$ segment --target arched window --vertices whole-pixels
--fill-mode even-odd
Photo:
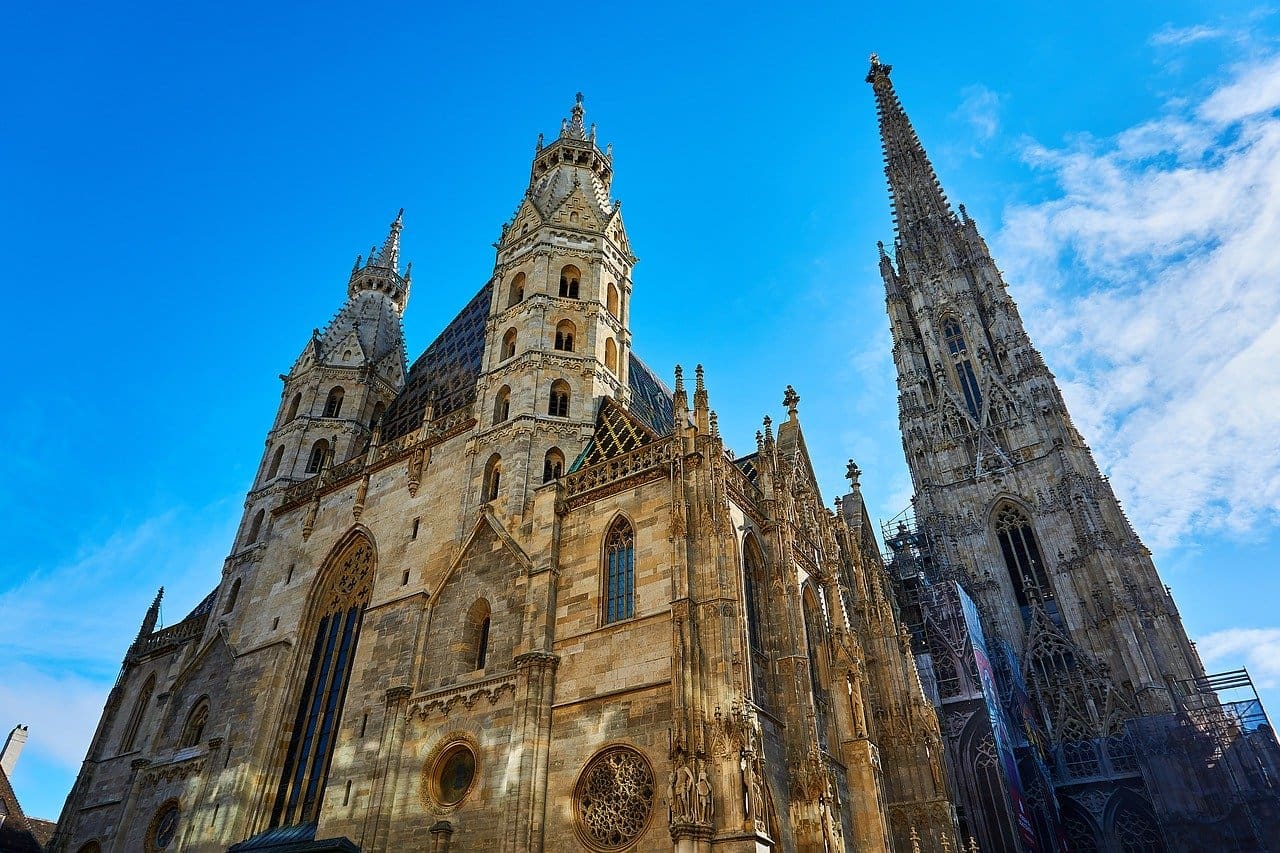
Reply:
[[[314,822],[318,816],[351,668],[375,572],[373,543],[357,533],[325,566],[310,601],[307,633],[313,632],[312,650],[298,694],[298,703],[291,729],[286,732],[287,745],[280,780],[272,807],[270,827]]]
[[[269,480],[277,476],[281,465],[285,448],[282,444],[276,450],[271,459],[266,475],[265,479]]]
[[[952,319],[947,319],[944,323],[944,341],[951,355],[956,356],[960,355],[965,352],[967,348],[963,333],[957,323]]]
[[[605,364],[608,370],[616,374],[618,367],[618,351],[617,346],[612,337],[606,339],[605,346]]]
[[[802,598],[802,606],[811,683],[817,717],[819,738],[825,747],[827,739],[830,702],[825,675],[825,662],[822,657],[825,646],[826,626],[824,611],[816,593],[812,588],[805,588]]]
[[[635,549],[632,525],[623,517],[614,522],[605,538],[605,605],[604,620],[606,624],[629,618],[634,614]]]
[[[504,385],[497,393],[495,397],[493,419],[495,425],[505,422],[510,417],[510,388]]]
[[[767,580],[763,574],[764,562],[754,536],[748,536],[744,542],[744,592],[749,646],[754,651],[763,652],[765,647],[763,634],[764,616],[766,608],[762,598],[767,587]]]
[[[513,357],[516,353],[516,349],[517,333],[515,328],[510,328],[504,335],[502,342],[500,353],[500,360],[504,361]]]
[[[619,293],[615,284],[611,282],[607,285],[607,296],[606,307],[610,314],[616,319],[620,319],[619,306]]]
[[[224,607],[223,614],[228,614],[232,612],[236,604],[241,585],[241,579],[237,577],[233,584]]]
[[[129,752],[133,750],[139,727],[153,696],[156,680],[153,673],[144,683],[138,694],[124,732],[120,749],[122,753]]]
[[[302,398],[302,394],[300,392],[295,395],[290,404],[285,420],[287,421],[291,421],[297,417]]]
[[[329,393],[326,400],[323,416],[330,418],[336,418],[340,415],[344,394],[344,389],[339,386],[333,388]]]
[[[485,467],[482,500],[486,502],[494,500],[498,497],[501,479],[501,457],[495,453],[490,458]]]
[[[202,741],[205,728],[209,714],[209,702],[207,698],[201,698],[189,714],[181,735],[178,746],[181,749],[196,746]]]
[[[252,521],[247,535],[245,544],[248,545],[255,543],[260,535],[263,522],[265,518],[265,509],[260,509],[255,515]]]
[[[570,386],[563,380],[556,380],[551,386],[549,398],[548,415],[556,417],[565,417],[569,416],[570,398]]]
[[[562,351],[570,352],[574,351],[574,341],[576,329],[573,323],[567,320],[563,320],[557,325],[555,334],[554,345],[554,349]]]
[[[375,429],[379,424],[387,408],[385,403],[380,401],[375,404],[369,423],[370,429]]]
[[[508,308],[513,307],[523,301],[526,278],[524,272],[519,272],[514,277],[509,287],[507,305]]]
[[[545,483],[558,479],[564,474],[564,470],[565,460],[563,454],[556,448],[549,449],[544,458],[543,481]]]
[[[467,670],[481,670],[485,668],[487,661],[491,620],[491,609],[488,601],[482,598],[474,602],[467,614],[465,653],[467,657],[465,666]]]
[[[319,439],[313,445],[309,457],[306,469],[306,473],[313,474],[320,471],[325,462],[329,452],[329,444],[327,440],[323,439]]]
[[[78,848],[77,853],[101,853],[101,845],[96,841],[91,841]]]
[[[559,296],[576,299],[579,298],[579,294],[581,274],[577,267],[570,265],[566,265],[561,271],[559,282]]]
[[[1021,509],[1012,503],[1004,503],[997,510],[995,516],[995,529],[1005,563],[1019,604],[1026,607],[1029,603],[1027,584],[1034,584],[1040,591],[1041,595],[1048,595],[1051,591],[1038,543],[1029,519]]]
[[[979,418],[982,406],[982,393],[972,363],[968,355],[967,345],[962,331],[956,320],[949,318],[943,321],[943,332],[944,342],[953,360],[956,378],[964,399],[966,408],[974,419]]]

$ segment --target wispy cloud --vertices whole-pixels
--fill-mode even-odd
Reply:
[[[1185,27],[1176,27],[1168,24],[1150,37],[1150,44],[1157,46],[1172,46],[1179,47],[1206,40],[1221,38],[1228,34],[1223,30],[1206,25],[1196,25]]]
[[[1000,116],[1003,98],[1000,94],[982,85],[969,85],[961,91],[962,101],[953,114],[957,118],[967,123],[972,129],[977,142],[987,142],[996,135],[1000,127]]]
[[[1212,531],[1244,533],[1280,515],[1280,350],[1280,171],[1280,57],[1270,56],[1235,68],[1228,79],[1199,101],[1170,104],[1165,115],[1105,139],[1083,139],[1063,149],[1028,144],[1026,160],[1051,175],[1062,192],[1049,202],[1007,210],[1005,228],[996,241],[1010,281],[1016,283],[1032,335],[1045,347],[1080,426],[1111,473],[1141,533],[1156,547],[1170,547],[1194,533]]]
[[[1280,687],[1280,628],[1234,628],[1211,633],[1201,638],[1197,644],[1199,652],[1211,671],[1215,664],[1237,666],[1242,659],[1257,686],[1267,688]]]
[[[176,621],[218,581],[223,556],[231,540],[237,518],[236,502],[228,500],[200,510],[176,509],[118,531],[85,548],[72,559],[36,572],[0,594],[0,719],[27,722],[32,732],[25,751],[42,754],[69,771],[79,766],[100,715],[104,701],[121,660],[158,585],[167,586],[167,622]]]

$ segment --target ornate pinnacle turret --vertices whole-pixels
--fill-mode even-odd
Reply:
[[[159,616],[160,607],[164,592],[163,586],[161,586],[147,611],[145,615],[135,642],[140,642],[154,632]]]
[[[800,397],[792,386],[788,385],[785,391],[783,401],[782,401],[788,412],[789,420],[793,421],[797,420],[798,412],[798,405],[800,401]]]
[[[870,68],[866,80],[874,89],[885,164],[885,171],[892,199],[893,212],[900,239],[910,239],[916,228],[928,220],[939,219],[951,223],[955,222],[955,217],[925,151],[894,90],[890,77],[893,66],[881,63],[877,55],[872,53]]]
[[[408,270],[402,276],[399,269],[400,257],[400,239],[403,228],[404,209],[401,208],[389,228],[389,232],[381,248],[371,247],[367,260],[362,264],[359,255],[350,276],[348,288],[348,294],[351,298],[364,291],[376,291],[386,294],[402,313],[408,300],[409,282]]]

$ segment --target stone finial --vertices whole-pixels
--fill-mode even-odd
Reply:
[[[684,393],[683,373],[683,369],[681,365],[677,364],[674,369],[675,379],[675,390],[679,393]]]
[[[710,433],[713,437],[719,438],[720,436],[718,425],[718,414],[713,410],[709,413]]]
[[[772,419],[767,415],[763,418],[764,432],[764,439],[767,445],[773,443]]]
[[[797,406],[800,401],[800,397],[791,384],[787,386],[784,394],[783,405],[787,408],[789,417],[793,422],[797,417]]]
[[[845,477],[851,482],[851,487],[857,489],[860,484],[860,479],[861,471],[855,461],[851,459],[848,462]]]
[[[583,140],[587,139],[587,132],[583,120],[585,110],[583,104],[584,96],[580,91],[575,94],[575,103],[571,111],[571,118],[562,121],[561,137],[568,137]]]
[[[540,133],[538,135],[535,151],[540,152],[544,146],[544,134]]]

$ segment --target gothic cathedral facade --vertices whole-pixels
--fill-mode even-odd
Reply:
[[[400,259],[400,216],[382,246],[355,263],[337,316],[309,340],[290,371],[222,581],[185,620],[156,631],[158,597],[125,659],[50,848],[57,851],[406,850],[796,851],[959,849],[936,712],[923,691],[853,468],[851,491],[827,508],[809,460],[793,389],[777,428],[766,417],[754,453],[736,457],[722,442],[701,367],[688,388],[678,367],[670,388],[633,352],[630,317],[635,259],[612,187],[612,156],[598,147],[579,98],[556,139],[536,147],[528,186],[514,219],[503,227],[492,276],[409,369],[400,324],[412,283]]]

